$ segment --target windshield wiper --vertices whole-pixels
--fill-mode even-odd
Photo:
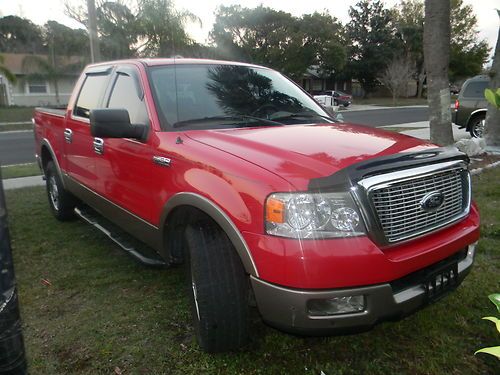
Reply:
[[[260,122],[269,126],[280,126],[284,125],[280,122],[258,117],[247,115],[225,115],[223,116],[211,116],[180,121],[173,124],[173,128],[178,128],[194,124],[206,122],[217,121],[221,121],[234,120],[238,121],[247,120],[252,120]]]
[[[311,112],[300,112],[294,113],[290,112],[286,113],[282,112],[279,115],[270,117],[270,120],[281,120],[293,118],[322,118],[330,121],[334,121],[336,120],[331,117],[327,116],[318,114],[319,113]]]

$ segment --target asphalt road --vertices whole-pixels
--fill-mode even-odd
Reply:
[[[424,107],[417,107],[413,108],[400,108],[373,110],[358,111],[350,112],[349,109],[341,112],[346,122],[373,126],[378,126],[400,124],[412,122],[424,121],[428,119],[428,108]],[[34,140],[32,132],[10,132],[4,133],[0,132],[0,164],[5,165],[34,162]]]
[[[35,149],[33,132],[30,131],[26,132],[0,132],[0,164],[5,165],[35,162],[34,151]]]
[[[428,120],[428,107],[413,107],[411,108],[397,108],[374,110],[370,110],[349,112],[349,109],[341,112],[346,122],[371,126],[378,126],[402,124],[407,123],[424,121]]]

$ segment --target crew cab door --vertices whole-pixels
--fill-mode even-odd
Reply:
[[[113,203],[144,220],[149,221],[151,214],[152,194],[151,189],[153,150],[148,140],[143,142],[138,140],[125,138],[95,138],[94,142],[99,144],[94,154],[95,166],[98,177],[94,190],[100,195]],[[142,124],[150,126],[150,121],[144,97],[144,91],[139,78],[139,73],[134,65],[125,65],[117,67],[113,75],[111,84],[103,104],[103,108],[127,109],[132,124]]]
[[[97,179],[95,167],[94,148],[93,143],[94,139],[91,135],[89,118],[90,110],[100,108],[111,74],[111,67],[100,67],[98,68],[92,68],[84,74],[86,74],[74,106],[66,120],[66,126],[64,130],[64,153],[66,157],[66,170],[70,177],[78,183],[83,185],[90,189],[94,188]]]

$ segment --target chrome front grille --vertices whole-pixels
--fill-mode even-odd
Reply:
[[[401,180],[389,181],[372,186],[369,190],[368,195],[380,226],[387,242],[391,243],[414,237],[419,235],[442,227],[464,216],[468,213],[470,202],[469,172],[462,166],[457,167],[455,163],[455,168],[443,170],[438,170],[422,175],[415,174],[414,177],[408,177]],[[432,194],[440,196],[442,203],[439,207],[429,210],[423,208],[422,201]]]

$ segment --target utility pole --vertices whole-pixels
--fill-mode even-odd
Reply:
[[[87,0],[88,12],[88,18],[89,18],[88,22],[90,43],[91,57],[91,63],[99,62],[101,60],[100,56],[99,43],[97,32],[96,10],[95,7],[95,0]]]

